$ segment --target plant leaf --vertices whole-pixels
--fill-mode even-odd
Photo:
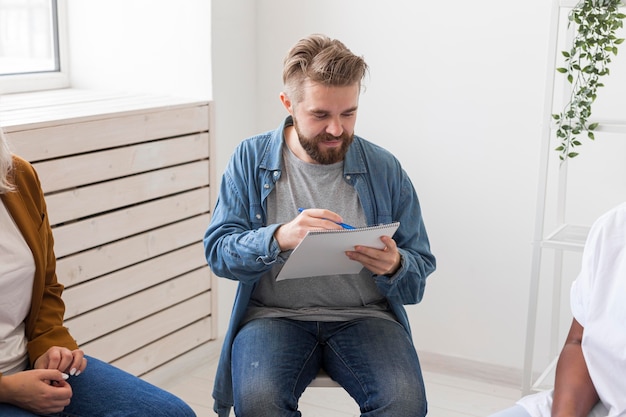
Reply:
[[[590,140],[596,140],[593,132],[598,126],[597,122],[586,124],[592,112],[592,105],[597,97],[597,89],[605,85],[599,79],[610,74],[609,66],[612,56],[616,56],[618,52],[618,46],[624,42],[625,38],[617,38],[616,30],[623,27],[626,14],[619,12],[618,8],[623,6],[623,0],[580,0],[568,15],[568,27],[574,26],[575,32],[570,51],[561,51],[566,66],[556,68],[557,72],[565,75],[567,80],[572,86],[570,99],[561,113],[551,114],[556,126],[555,131],[560,143],[555,149],[559,154],[559,160],[576,157],[579,152],[573,152],[573,148],[582,145],[577,136],[584,132]]]

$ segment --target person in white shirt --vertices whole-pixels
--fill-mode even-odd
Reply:
[[[571,286],[571,307],[573,318],[570,330],[557,363],[554,389],[530,395],[523,398],[513,407],[495,414],[490,417],[622,417],[626,416],[626,203],[622,203],[601,216],[592,226],[585,245],[580,274]]]

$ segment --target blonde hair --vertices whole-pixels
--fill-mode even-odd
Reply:
[[[9,178],[9,175],[13,168],[13,161],[12,154],[10,151],[7,140],[2,128],[0,126],[0,195],[9,192],[14,191],[15,187],[11,182]]]
[[[292,100],[297,102],[301,100],[303,83],[308,80],[327,86],[348,86],[356,83],[360,84],[369,68],[362,57],[354,55],[341,41],[319,34],[313,34],[297,42],[288,53],[284,61],[283,74],[283,81],[287,94]]]

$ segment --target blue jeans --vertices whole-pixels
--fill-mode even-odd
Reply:
[[[427,407],[424,385],[417,354],[408,334],[400,324],[389,320],[373,318],[339,322],[312,322],[270,318],[254,320],[244,325],[235,338],[232,350],[232,362],[234,410],[238,417],[288,417],[302,416],[297,410],[299,398],[321,367],[357,401],[363,416],[422,417],[426,415]]]
[[[56,417],[195,417],[193,410],[179,398],[145,381],[108,364],[91,357],[87,357],[88,361],[86,369],[78,376],[71,376],[68,381],[72,388],[72,396],[71,403],[61,413],[50,415]],[[0,417],[32,417],[37,415],[8,404],[0,404]]]

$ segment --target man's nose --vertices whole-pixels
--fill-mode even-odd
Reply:
[[[339,137],[343,132],[343,127],[340,120],[338,119],[332,119],[326,129],[326,132],[331,135],[335,137]]]

